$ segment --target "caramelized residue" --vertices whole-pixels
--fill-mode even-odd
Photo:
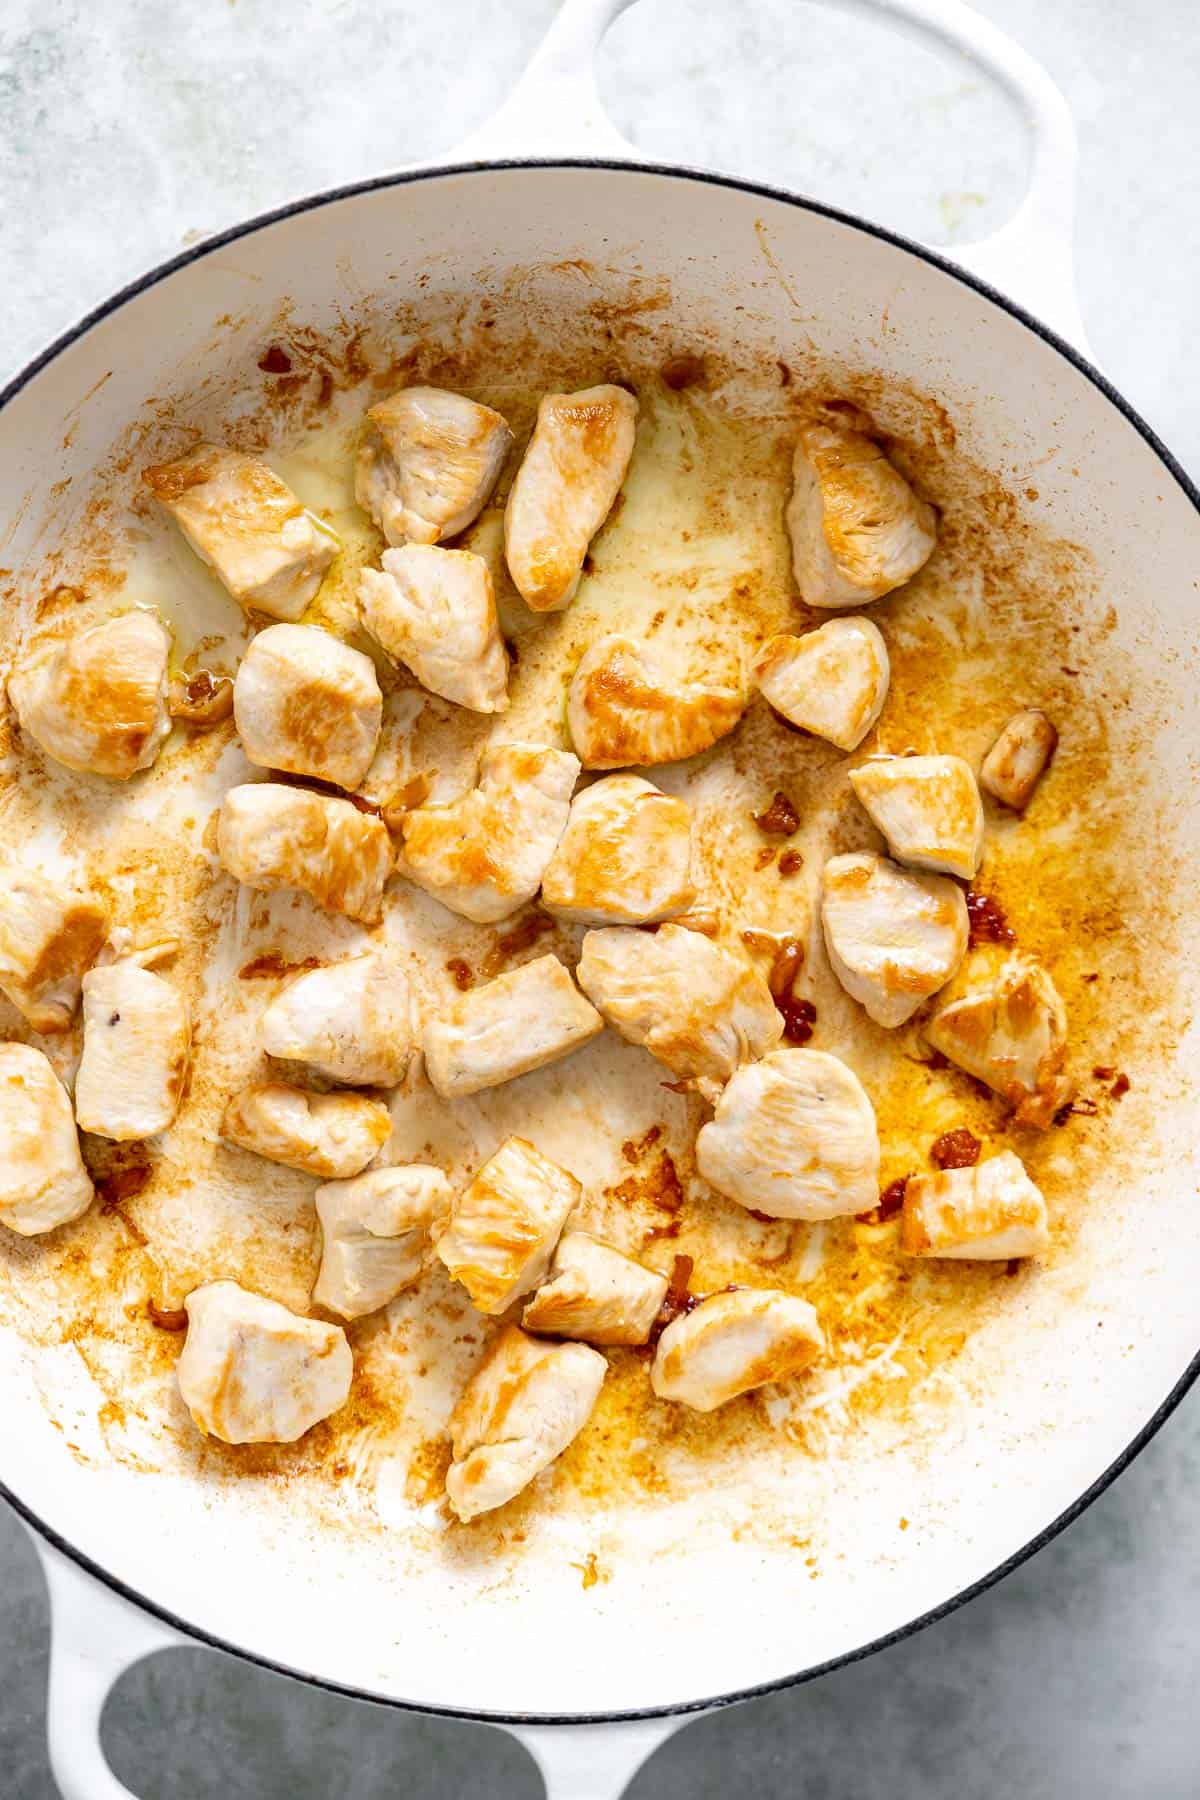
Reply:
[[[484,956],[480,966],[484,979],[491,979],[502,972],[513,958],[534,946],[542,937],[556,929],[554,919],[536,907],[529,911],[516,926],[498,937]]]
[[[966,895],[969,926],[969,944],[972,948],[983,943],[1000,944],[1011,944],[1015,942],[1015,934],[1000,904],[993,896],[969,888]]]
[[[939,1170],[949,1170],[974,1166],[978,1162],[982,1146],[980,1141],[967,1127],[958,1127],[944,1133],[935,1140],[930,1150],[930,1158]]]
[[[786,794],[777,790],[768,806],[753,816],[754,822],[765,834],[775,836],[792,836],[799,828],[800,816]]]
[[[322,959],[312,955],[290,960],[277,951],[268,951],[259,954],[239,968],[238,976],[242,981],[266,978],[278,978],[324,967]]]

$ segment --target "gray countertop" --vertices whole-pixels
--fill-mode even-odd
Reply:
[[[197,236],[292,197],[451,147],[511,82],[555,9],[552,0],[446,0],[426,8],[407,0],[191,0],[7,0],[0,12],[0,201],[7,252],[0,292],[0,381],[109,291]],[[693,1723],[662,1749],[630,1789],[631,1800],[749,1794],[815,1800],[1070,1800],[1190,1800],[1200,1789],[1200,1716],[1194,1699],[1200,1651],[1200,1393],[1192,1394],[1130,1470],[1074,1526],[1002,1585],[909,1642],[821,1681]],[[980,235],[1002,220],[1021,192],[1026,149],[1013,110],[970,66],[894,38],[870,20],[791,0],[647,0],[616,25],[601,54],[600,87],[616,121],[649,155],[675,155],[788,185],[936,241]],[[1080,127],[1082,158],[1077,258],[1083,314],[1100,364],[1192,471],[1200,474],[1200,427],[1191,339],[1200,249],[1200,29],[1188,1],[986,0],[980,8],[1020,39],[1061,81]],[[141,1799],[372,1800],[398,1791],[420,1800],[533,1798],[540,1782],[525,1753],[503,1734],[348,1703],[199,1650],[177,1650],[140,1665],[121,1682],[105,1717],[112,1765]],[[0,1508],[0,1791],[16,1800],[54,1800],[42,1738],[47,1616],[43,1579],[19,1525]]]

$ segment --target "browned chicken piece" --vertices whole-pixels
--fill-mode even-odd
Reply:
[[[891,853],[898,861],[969,880],[976,874],[983,851],[985,824],[981,799],[973,770],[963,759],[948,755],[873,758],[850,772],[849,779],[857,797],[887,841]]]
[[[52,881],[30,869],[9,862],[0,867],[0,988],[36,1032],[59,1032],[68,1030],[79,1004],[82,976],[98,956],[108,933],[107,909],[97,900]]]
[[[152,766],[171,727],[167,703],[170,637],[160,618],[150,612],[133,609],[35,651],[25,658],[9,678],[8,692],[21,727],[49,757],[75,771],[124,780]]]
[[[549,1344],[532,1338],[510,1325],[496,1338],[458,1403],[449,1423],[453,1461],[446,1477],[447,1499],[459,1519],[465,1522],[507,1503],[555,1460],[581,1431],[591,1415],[608,1369],[605,1357],[580,1343]]]
[[[453,1279],[462,1283],[479,1312],[501,1315],[514,1300],[531,1290],[543,1279],[567,1217],[581,1197],[582,1189],[576,1178],[541,1154],[528,1141],[516,1136],[508,1138],[482,1167],[455,1204],[449,1229],[437,1244],[437,1253]]]
[[[403,1080],[417,1047],[411,991],[400,958],[381,949],[296,973],[285,983],[264,1011],[261,1022],[261,1046],[271,1057],[302,1064],[331,1081],[353,1085],[394,1087]]]
[[[348,1318],[357,1318],[379,1309],[416,1282],[433,1260],[433,1244],[446,1225],[452,1197],[450,1185],[441,1170],[427,1165],[413,1164],[374,1169],[348,1180],[327,1183],[317,1188],[314,1198],[322,1235],[322,1260],[312,1295],[313,1302]]]
[[[181,1395],[199,1431],[231,1444],[294,1442],[314,1425],[338,1410],[348,1398],[353,1372],[352,1352],[341,1327],[296,1315],[278,1303],[225,1279],[194,1288],[185,1299],[189,1327],[176,1372]]]
[[[840,983],[877,1023],[893,1030],[906,1022],[927,998],[947,984],[959,968],[968,947],[969,917],[962,889],[947,877],[906,869],[872,852],[832,857],[823,871],[822,924],[829,961]]]
[[[585,1232],[568,1232],[561,1238],[547,1279],[525,1306],[522,1322],[526,1330],[556,1337],[577,1339],[603,1346],[646,1344],[668,1288],[668,1279]]]
[[[691,871],[691,810],[687,803],[637,776],[619,774],[603,778],[574,796],[566,829],[542,878],[542,906],[563,919],[592,924],[633,924],[661,920],[686,911],[696,897]]]
[[[81,1156],[70,1098],[43,1052],[17,1042],[0,1045],[0,1202],[0,1223],[23,1236],[38,1235],[80,1217],[91,1204],[95,1192]]]
[[[651,935],[634,928],[611,927],[587,932],[577,973],[581,987],[611,1026],[631,1043],[641,1045],[679,1077],[721,1084],[743,1063],[756,1061],[780,1041],[783,1025],[767,984],[747,959],[678,924],[667,924]]]
[[[785,1380],[809,1367],[825,1351],[825,1341],[816,1312],[808,1302],[776,1290],[739,1289],[713,1295],[666,1327],[659,1341],[650,1375],[652,1388],[660,1398],[678,1402],[708,1413],[738,1396],[766,1384]]]
[[[1053,756],[1058,744],[1058,731],[1046,714],[1035,708],[1016,713],[1007,723],[982,762],[980,784],[998,800],[1015,811],[1024,811]]]
[[[474,521],[491,495],[513,439],[504,417],[489,407],[448,390],[425,386],[406,387],[368,410],[356,466],[355,498],[381,529],[389,545],[433,544],[458,534]]]
[[[316,1093],[279,1083],[263,1082],[248,1086],[229,1100],[222,1121],[222,1135],[227,1141],[272,1161],[329,1180],[343,1180],[360,1173],[370,1163],[391,1135],[391,1118],[386,1105],[352,1092]]]
[[[440,1018],[427,1021],[423,1044],[427,1075],[436,1092],[447,1100],[465,1096],[509,1081],[565,1057],[597,1036],[605,1028],[603,1019],[578,990],[567,968],[553,955],[546,955],[507,973],[482,986],[456,996]]]
[[[704,1181],[746,1208],[772,1217],[817,1221],[869,1210],[877,1199],[880,1150],[876,1119],[871,1102],[853,1070],[838,1057],[812,1049],[784,1047],[736,1071],[717,1100],[713,1118],[701,1128],[696,1141],[696,1166]]]
[[[759,654],[754,667],[755,680],[768,703],[793,725],[823,738],[847,752],[856,748],[875,724],[884,705],[890,678],[890,664],[884,638],[876,626],[866,618],[834,618],[819,628],[799,636],[783,634],[771,638]]]
[[[567,718],[572,742],[585,768],[598,769],[655,765],[683,760],[702,753],[734,729],[745,711],[748,697],[738,689],[673,679],[647,649],[630,638],[614,634],[602,638],[585,653],[576,670],[568,693]]]
[[[392,852],[387,830],[378,817],[360,812],[351,802],[276,783],[251,783],[227,791],[218,815],[217,847],[222,864],[238,880],[255,889],[299,888],[324,909],[374,925],[382,916],[382,891],[392,868]]]
[[[234,718],[246,757],[255,765],[321,780],[353,790],[364,779],[375,753],[382,719],[382,697],[372,660],[316,626],[279,623],[256,634],[239,665],[234,688]]]
[[[505,551],[509,570],[520,595],[536,612],[564,608],[576,594],[588,545],[607,517],[624,480],[634,446],[637,411],[637,400],[623,388],[604,385],[573,393],[545,395],[539,406],[536,426],[511,489],[505,515]]]
[[[358,602],[363,624],[388,657],[407,666],[425,688],[449,701],[481,713],[500,713],[508,710],[508,657],[500,627],[491,572],[484,558],[470,551],[412,544],[383,552],[382,570],[364,569],[359,577]]]
[[[1006,1151],[976,1165],[909,1177],[905,1188],[901,1226],[901,1249],[909,1255],[967,1260],[1006,1260],[1038,1255],[1050,1246],[1046,1201],[1014,1153]]]
[[[144,470],[143,480],[160,504],[172,515],[192,549],[211,568],[233,598],[245,608],[285,620],[297,620],[315,597],[324,575],[341,548],[333,531],[309,510],[262,459],[203,442],[179,460]]]
[[[860,432],[817,423],[802,430],[793,461],[793,494],[785,515],[792,544],[795,577],[803,600],[814,608],[835,609],[857,606],[876,600],[911,579],[927,561],[937,542],[937,516],[933,507],[919,499],[876,442]]]
[[[476,787],[449,804],[430,804],[408,812],[401,819],[398,870],[454,912],[481,923],[496,922],[512,914],[534,897],[567,823],[571,797],[579,771],[578,759],[569,753],[526,743],[492,745],[482,754]]]
[[[75,1086],[75,1116],[82,1130],[116,1141],[140,1140],[162,1131],[173,1122],[183,1096],[191,1050],[190,1012],[185,998],[170,982],[145,967],[132,955],[93,969],[83,977],[83,1048]]]
[[[192,674],[175,674],[170,678],[168,702],[171,717],[198,729],[212,728],[232,715],[234,700],[234,680],[227,675],[199,670]]]
[[[1074,1084],[1066,1070],[1067,1024],[1065,1008],[1049,973],[1028,956],[989,945],[972,953],[961,978],[926,1025],[925,1034],[934,1049],[1002,1096],[1014,1109],[1015,1124],[1044,1129],[1074,1092]]]

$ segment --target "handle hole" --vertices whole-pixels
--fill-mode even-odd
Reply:
[[[883,21],[803,0],[756,0],[734,7],[697,7],[694,0],[658,0],[653,7],[634,7],[613,24],[598,54],[598,84],[608,116],[647,156],[677,159],[795,188],[931,243],[957,245],[990,236],[1016,210],[1028,181],[1029,145],[1017,106],[980,68],[950,49],[910,37]]]

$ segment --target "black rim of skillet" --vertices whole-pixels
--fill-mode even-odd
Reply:
[[[158,265],[122,288],[59,336],[0,391],[0,411],[48,365],[97,324],[173,274],[244,237],[305,212],[370,193],[443,177],[528,169],[581,170],[666,177],[724,188],[797,208],[851,228],[911,254],[985,298],[1047,343],[1099,390],[1147,444],[1199,513],[1200,491],[1155,432],[1094,364],[1023,308],[943,256],[902,235],[841,210],[772,186],[679,165],[565,156],[435,165],[339,186],[266,211],[213,236]],[[899,1627],[845,1653],[786,1676],[702,1698],[646,1708],[604,1712],[556,1713],[481,1711],[383,1695],[294,1668],[204,1630],[157,1603],[93,1561],[43,1521],[0,1480],[0,1494],[37,1534],[106,1587],[188,1638],[280,1674],[347,1697],[414,1712],[488,1723],[537,1726],[607,1724],[694,1714],[785,1690],[852,1664],[915,1635],[984,1592],[1038,1552],[1084,1512],[1132,1462],[1176,1408],[1200,1372],[1199,1350],[1170,1392],[1123,1451],[1072,1504],[1008,1558],[946,1600]]]

